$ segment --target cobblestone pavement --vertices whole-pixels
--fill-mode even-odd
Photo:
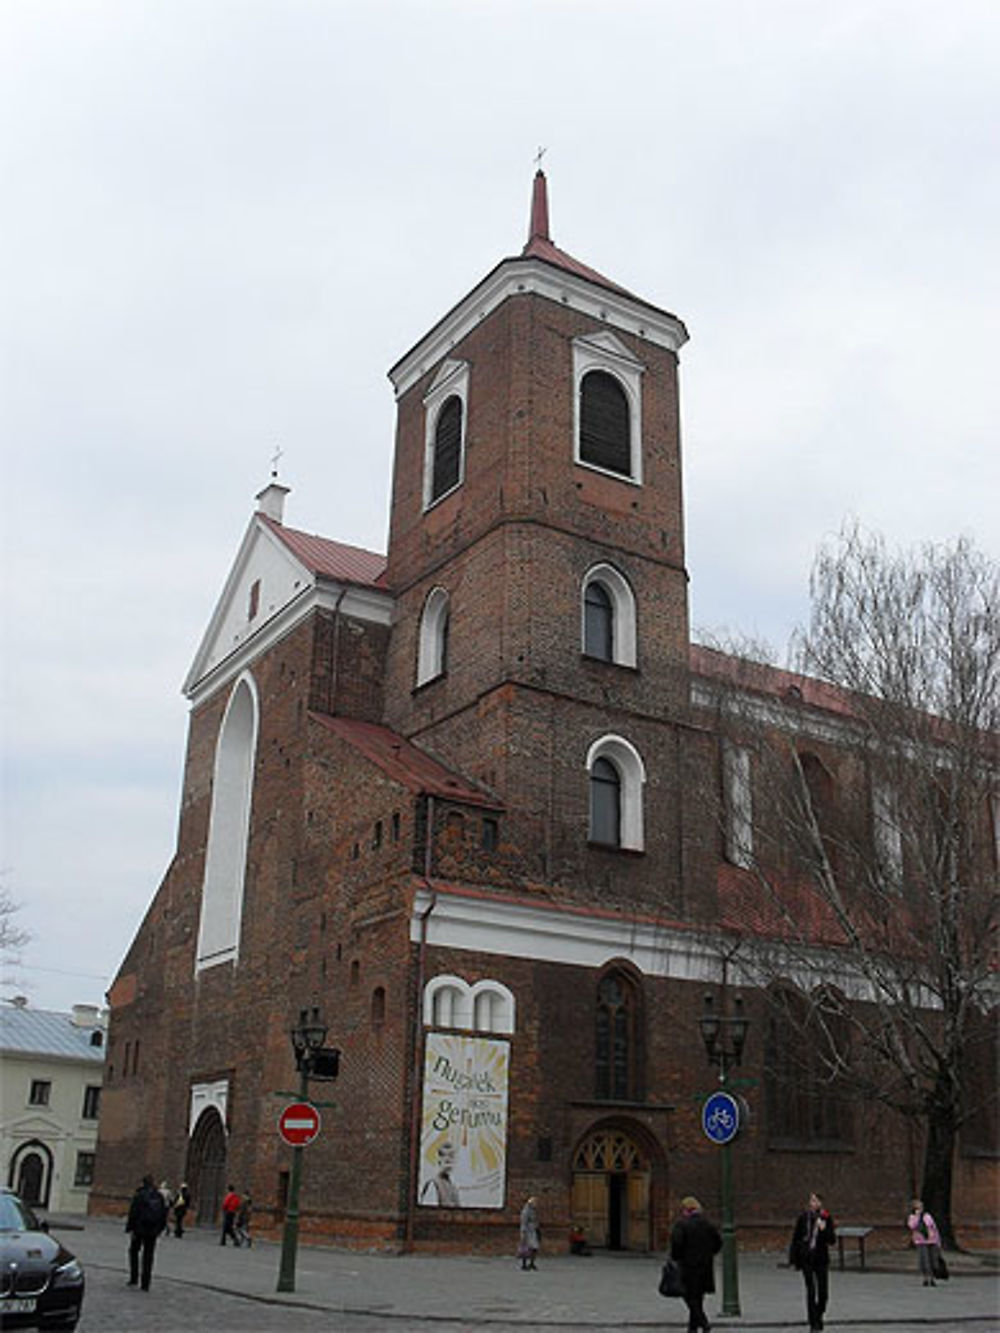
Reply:
[[[158,1243],[152,1291],[147,1295],[126,1287],[126,1238],[120,1222],[88,1218],[81,1230],[59,1232],[85,1265],[89,1284],[79,1333],[101,1333],[105,1330],[240,1330],[254,1331],[342,1330],[346,1333],[403,1333],[408,1329],[504,1333],[549,1327],[564,1330],[685,1329],[687,1312],[680,1302],[662,1300],[656,1292],[660,1264],[656,1256],[598,1254],[586,1259],[544,1255],[538,1273],[521,1273],[511,1258],[362,1254],[303,1246],[299,1249],[295,1293],[276,1294],[279,1246],[261,1241],[249,1249],[220,1248],[215,1233],[190,1231],[181,1242],[167,1237]],[[922,1288],[911,1254],[873,1255],[867,1273],[854,1266],[832,1273],[827,1329],[864,1333],[960,1328],[970,1333],[1000,1329],[1000,1274],[988,1256],[956,1256],[952,1280],[931,1290]],[[705,1302],[715,1331],[805,1328],[802,1282],[772,1255],[746,1254],[740,1256],[741,1316],[720,1316],[720,1295]]]

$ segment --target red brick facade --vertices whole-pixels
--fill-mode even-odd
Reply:
[[[275,1132],[278,1113],[297,1085],[288,1033],[302,1007],[318,1005],[342,1054],[338,1082],[312,1088],[324,1106],[322,1136],[305,1151],[303,1233],[358,1245],[509,1249],[524,1195],[538,1194],[548,1237],[566,1233],[574,1213],[603,1199],[608,1244],[661,1247],[680,1196],[693,1192],[718,1211],[718,1156],[701,1131],[698,1099],[714,1087],[697,1028],[706,971],[698,940],[720,920],[718,794],[719,743],[708,715],[692,709],[675,351],[638,333],[646,306],[632,297],[633,326],[592,313],[571,282],[565,302],[531,285],[538,261],[525,260],[525,279],[446,350],[469,367],[462,485],[424,510],[425,400],[444,352],[400,393],[388,560],[378,593],[392,600],[391,624],[330,598],[246,656],[258,706],[238,959],[195,969],[217,746],[235,673],[194,689],[177,850],[113,986],[108,1063],[92,1208],[120,1209],[141,1173],[191,1182],[200,1218],[212,1220],[222,1178],[253,1194],[262,1228],[281,1224],[290,1155]],[[425,984],[443,975],[500,983],[514,998],[502,1208],[422,1208],[415,1173]],[[761,1091],[763,1010],[748,996],[752,1033],[742,1071],[752,1119],[736,1150],[737,1225],[748,1238],[777,1240],[809,1187],[825,1188],[839,1214],[894,1228],[913,1181],[920,1148],[907,1124],[869,1106],[856,1111],[853,1144],[839,1153],[770,1147]],[[574,463],[573,339],[609,329],[642,368],[641,485]],[[623,736],[643,758],[643,849],[603,848],[588,841],[587,751],[604,736]],[[636,604],[636,666],[594,660],[581,654],[581,589],[587,570],[606,561],[629,582]],[[634,992],[631,1096],[595,1095],[595,1008],[598,982],[617,959]],[[447,672],[416,686],[421,615],[433,587],[449,594]],[[995,1171],[964,1158],[957,1171],[957,1215],[982,1226],[994,1222]],[[194,1150],[199,1088],[226,1126],[208,1166]],[[618,1143],[630,1157],[580,1165],[595,1143]]]

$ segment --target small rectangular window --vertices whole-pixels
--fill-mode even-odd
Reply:
[[[492,852],[496,850],[499,841],[498,828],[498,822],[495,818],[485,817],[482,823],[482,849],[488,852]]]
[[[78,1187],[89,1187],[93,1183],[95,1160],[96,1154],[92,1152],[80,1151],[77,1154],[74,1181],[74,1185]]]
[[[90,1085],[85,1088],[82,1113],[83,1119],[97,1119],[99,1114],[101,1087]]]
[[[392,815],[391,827],[392,831],[392,841],[399,841],[401,829],[400,813],[395,811]]]
[[[382,846],[383,838],[383,823],[380,819],[375,822],[372,843],[372,847],[377,850]]]
[[[51,1082],[46,1080],[32,1080],[30,1089],[29,1100],[29,1105],[40,1106],[47,1106],[50,1104],[51,1086]]]
[[[260,579],[254,581],[249,590],[248,607],[248,620],[254,619],[257,614],[259,609],[260,593]]]

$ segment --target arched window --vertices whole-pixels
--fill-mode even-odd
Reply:
[[[252,677],[245,673],[235,686],[226,708],[216,747],[209,829],[195,970],[200,970],[232,960],[238,956],[252,797],[253,775],[258,725],[257,690]]]
[[[853,1138],[851,1107],[846,1092],[846,1076],[850,1058],[850,1030],[843,997],[831,988],[820,988],[809,998],[791,985],[777,984],[767,991],[768,1015],[765,1039],[765,1100],[769,1141],[776,1145],[842,1147]]]
[[[598,982],[596,1003],[595,1096],[600,1100],[637,1101],[641,1096],[639,1073],[639,1006],[636,988],[631,978],[622,970],[616,969],[603,975]]]
[[[636,666],[636,613],[634,596],[628,582],[620,572],[611,565],[601,564],[589,569],[583,581],[582,630],[583,653],[588,656],[626,666]]]
[[[595,843],[637,851],[643,850],[643,791],[645,772],[642,760],[633,746],[621,737],[611,735],[594,742],[588,752],[586,766],[589,777],[589,840]]]
[[[470,986],[463,978],[443,973],[427,982],[423,998],[423,1019],[425,1026],[451,1027],[477,1031],[509,1034],[515,1031],[515,1004],[513,994],[505,985],[492,979],[484,979]]]
[[[448,592],[437,586],[429,593],[424,605],[419,631],[417,675],[417,686],[421,685],[445,673],[447,669],[450,609]]]
[[[962,1155],[996,1157],[1000,1151],[1000,1057],[1000,1005],[985,1012],[971,1009],[966,1024],[962,1054],[962,1068],[966,1117],[961,1128]]]
[[[456,395],[452,395],[445,401],[436,417],[431,468],[431,483],[430,502],[433,503],[456,487],[460,480],[464,415],[462,400]]]
[[[581,460],[603,470],[626,476],[632,475],[630,407],[628,397],[619,380],[607,371],[593,370],[584,375],[580,384],[580,424],[579,447]]]
[[[465,443],[470,368],[468,363],[448,358],[441,364],[423,401],[425,417],[423,508],[428,509],[461,485],[464,475]]]

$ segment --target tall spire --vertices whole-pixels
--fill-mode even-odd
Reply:
[[[539,166],[534,177],[528,240],[525,249],[527,249],[535,238],[550,242],[547,191],[547,181],[544,173]]]

